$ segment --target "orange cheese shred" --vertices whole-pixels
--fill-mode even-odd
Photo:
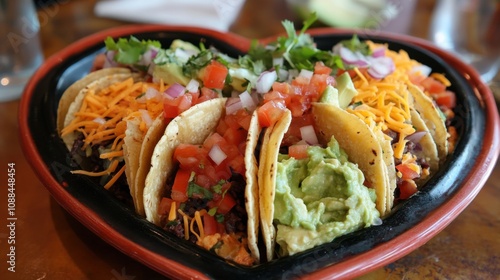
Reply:
[[[412,102],[407,86],[411,84],[408,74],[419,62],[411,60],[406,52],[402,50],[398,52],[386,49],[386,56],[390,57],[395,63],[395,71],[382,79],[375,79],[368,75],[364,75],[358,69],[354,69],[357,75],[353,80],[353,84],[359,93],[353,98],[353,104],[362,104],[353,108],[349,108],[348,111],[358,116],[366,123],[371,126],[375,125],[384,130],[391,129],[399,134],[399,138],[394,147],[396,158],[401,158],[406,142],[405,137],[415,132],[411,123],[410,108]],[[368,42],[369,46],[373,49],[382,46],[372,42]]]

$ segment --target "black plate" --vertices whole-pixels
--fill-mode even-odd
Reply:
[[[283,258],[249,268],[229,263],[209,252],[169,234],[135,214],[134,210],[116,199],[94,181],[83,176],[77,176],[69,174],[71,158],[56,131],[56,115],[58,100],[66,88],[74,82],[88,73],[95,55],[103,51],[103,43],[92,45],[81,52],[74,54],[48,71],[46,75],[35,84],[36,91],[32,96],[29,105],[28,123],[36,149],[56,180],[65,185],[67,193],[96,214],[107,224],[126,238],[148,250],[201,272],[211,278],[235,278],[244,279],[293,277],[304,275],[339,262],[346,258],[369,250],[407,231],[423,220],[426,216],[452,196],[460,186],[474,164],[481,145],[485,126],[485,114],[471,87],[465,79],[445,62],[434,54],[419,47],[379,36],[371,36],[358,35],[362,39],[370,39],[376,42],[388,43],[390,49],[396,50],[403,49],[409,53],[410,57],[431,67],[434,72],[445,73],[452,84],[451,88],[457,95],[458,105],[454,122],[460,136],[457,143],[455,152],[449,156],[444,165],[417,195],[398,205],[390,216],[385,219],[382,225],[361,230],[336,239],[332,242],[293,256]],[[197,44],[200,40],[200,35],[187,32],[147,32],[132,34],[141,39],[152,39],[161,41],[163,46],[168,46],[173,39],[182,39]],[[318,35],[314,39],[320,49],[329,49],[339,41],[351,38],[352,34],[344,35]],[[241,55],[241,51],[214,37],[204,36],[205,44],[213,46],[234,57]]]

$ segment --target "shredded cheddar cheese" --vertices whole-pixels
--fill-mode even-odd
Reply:
[[[415,130],[411,123],[410,108],[413,101],[407,87],[411,84],[408,73],[419,63],[409,58],[408,54],[402,50],[398,52],[392,51],[387,49],[386,56],[390,57],[394,62],[395,68],[394,72],[379,80],[363,74],[358,68],[353,69],[357,75],[353,80],[353,84],[359,93],[353,98],[353,104],[362,104],[358,106],[348,108],[349,112],[355,114],[371,127],[375,127],[383,131],[389,129],[398,133],[399,137],[393,147],[396,158],[401,159],[403,155],[404,150],[407,140],[405,140],[406,136],[413,134]],[[372,42],[367,42],[373,50],[381,46]]]
[[[76,170],[72,173],[79,174],[90,176],[101,176],[114,174],[110,180],[106,183],[105,188],[107,189],[113,185],[124,172],[124,165],[116,172],[118,165],[123,159],[123,141],[127,127],[127,121],[135,118],[140,120],[139,129],[145,134],[151,124],[151,120],[155,118],[161,114],[163,110],[163,104],[160,98],[148,98],[144,97],[146,91],[151,87],[161,93],[165,90],[165,86],[162,81],[160,83],[136,82],[132,77],[112,85],[99,91],[89,90],[84,97],[82,104],[78,112],[74,114],[75,118],[61,131],[61,137],[76,132],[80,133],[84,136],[82,149],[85,150],[93,146],[99,145],[113,139],[113,143],[105,147],[105,151],[100,154],[101,159],[113,161],[106,170],[99,172],[93,172],[82,170]],[[145,111],[149,117],[146,121],[142,113],[138,113],[139,109]]]

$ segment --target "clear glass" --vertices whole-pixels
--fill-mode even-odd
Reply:
[[[25,85],[35,71],[41,64],[43,60],[43,53],[40,45],[39,34],[39,22],[33,0],[0,0],[0,33],[2,37],[0,40],[0,101],[7,101],[14,100],[20,97]]]
[[[429,35],[429,39],[442,48],[455,53],[465,62],[476,68],[484,81],[489,82],[494,78],[500,68],[500,0],[438,0],[433,15]]]

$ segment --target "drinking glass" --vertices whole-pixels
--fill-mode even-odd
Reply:
[[[485,82],[490,82],[498,72],[500,68],[500,0],[438,0],[432,18],[429,34],[429,39],[442,48],[453,52],[457,55],[465,62],[475,67]]]
[[[16,99],[20,97],[25,85],[32,75],[35,70],[39,67],[43,60],[43,53],[40,45],[39,34],[39,23],[34,3],[32,0],[0,0],[0,97],[0,101],[8,101]]]

